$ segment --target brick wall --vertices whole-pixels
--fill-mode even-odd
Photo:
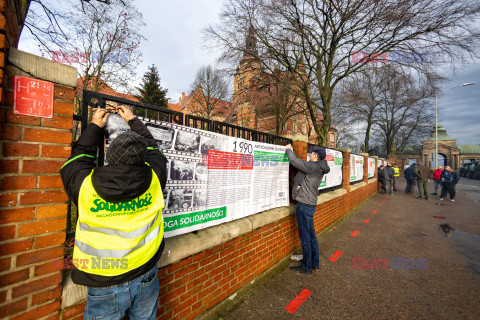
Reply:
[[[54,90],[53,119],[43,118],[13,114],[13,95],[14,75],[18,74],[49,81],[54,73],[35,76],[35,72],[43,64],[47,64],[47,69],[65,74],[63,68],[71,68],[60,64],[54,65],[46,59],[32,56],[10,48],[8,61],[6,65],[1,110],[2,119],[1,160],[0,183],[1,187],[0,204],[0,319],[50,319],[59,317],[64,249],[67,209],[67,199],[58,171],[70,154],[74,91],[73,87],[55,83]],[[15,57],[15,63],[30,65],[30,71],[11,62],[9,57]],[[71,75],[73,70],[67,69]]]

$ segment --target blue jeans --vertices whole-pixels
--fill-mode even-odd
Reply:
[[[438,193],[438,188],[441,184],[441,182],[436,180],[434,180],[434,184],[435,188],[434,193],[438,194],[436,193]]]
[[[131,320],[155,320],[158,304],[159,285],[157,273],[159,268],[155,265],[153,269],[136,279],[115,286],[96,288],[92,287],[88,287],[87,303],[84,314],[84,320],[100,319],[119,320],[127,313]]]
[[[316,206],[304,204],[297,201],[296,211],[297,223],[298,221],[299,236],[303,252],[303,258],[302,265],[307,271],[311,271],[313,267],[319,267],[319,252],[318,243],[314,227],[314,222],[313,217],[315,212]]]

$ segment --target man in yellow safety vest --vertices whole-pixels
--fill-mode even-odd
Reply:
[[[67,195],[78,207],[78,221],[76,227],[72,277],[74,283],[87,286],[87,302],[84,315],[84,319],[120,319],[127,313],[131,319],[155,319],[158,303],[159,285],[157,277],[157,264],[164,247],[163,229],[164,225],[162,211],[164,207],[163,191],[166,181],[166,160],[146,126],[125,107],[121,106],[115,109],[128,124],[131,130],[118,135],[111,143],[106,152],[108,166],[96,167],[95,162],[97,151],[104,138],[104,130],[109,114],[105,109],[95,109],[92,120],[73,147],[70,157],[60,170],[61,176]]]
[[[397,180],[400,176],[400,171],[397,165],[397,163],[394,163],[393,167],[394,171],[393,188],[394,191],[397,191]]]

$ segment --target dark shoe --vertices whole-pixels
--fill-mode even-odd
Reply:
[[[431,193],[431,195],[437,195],[437,193]]]
[[[290,269],[294,272],[300,274],[304,274],[311,275],[312,273],[312,271],[307,271],[307,270],[302,267],[304,266],[297,266],[295,267],[291,267]]]
[[[419,196],[415,199],[423,199],[423,197]]]
[[[319,267],[320,266],[313,266],[312,271],[314,272],[318,272],[320,270]]]
[[[428,198],[428,197],[424,199],[426,200],[430,199]]]

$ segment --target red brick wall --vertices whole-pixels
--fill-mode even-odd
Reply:
[[[67,209],[67,200],[58,171],[70,154],[72,121],[74,89],[55,85],[54,90],[54,114],[52,119],[18,115],[13,113],[13,75],[9,75],[4,87],[4,95],[1,108],[2,120],[1,160],[0,183],[1,187],[0,204],[0,318],[17,319],[38,319],[50,315],[54,318],[59,317],[64,249]]]

